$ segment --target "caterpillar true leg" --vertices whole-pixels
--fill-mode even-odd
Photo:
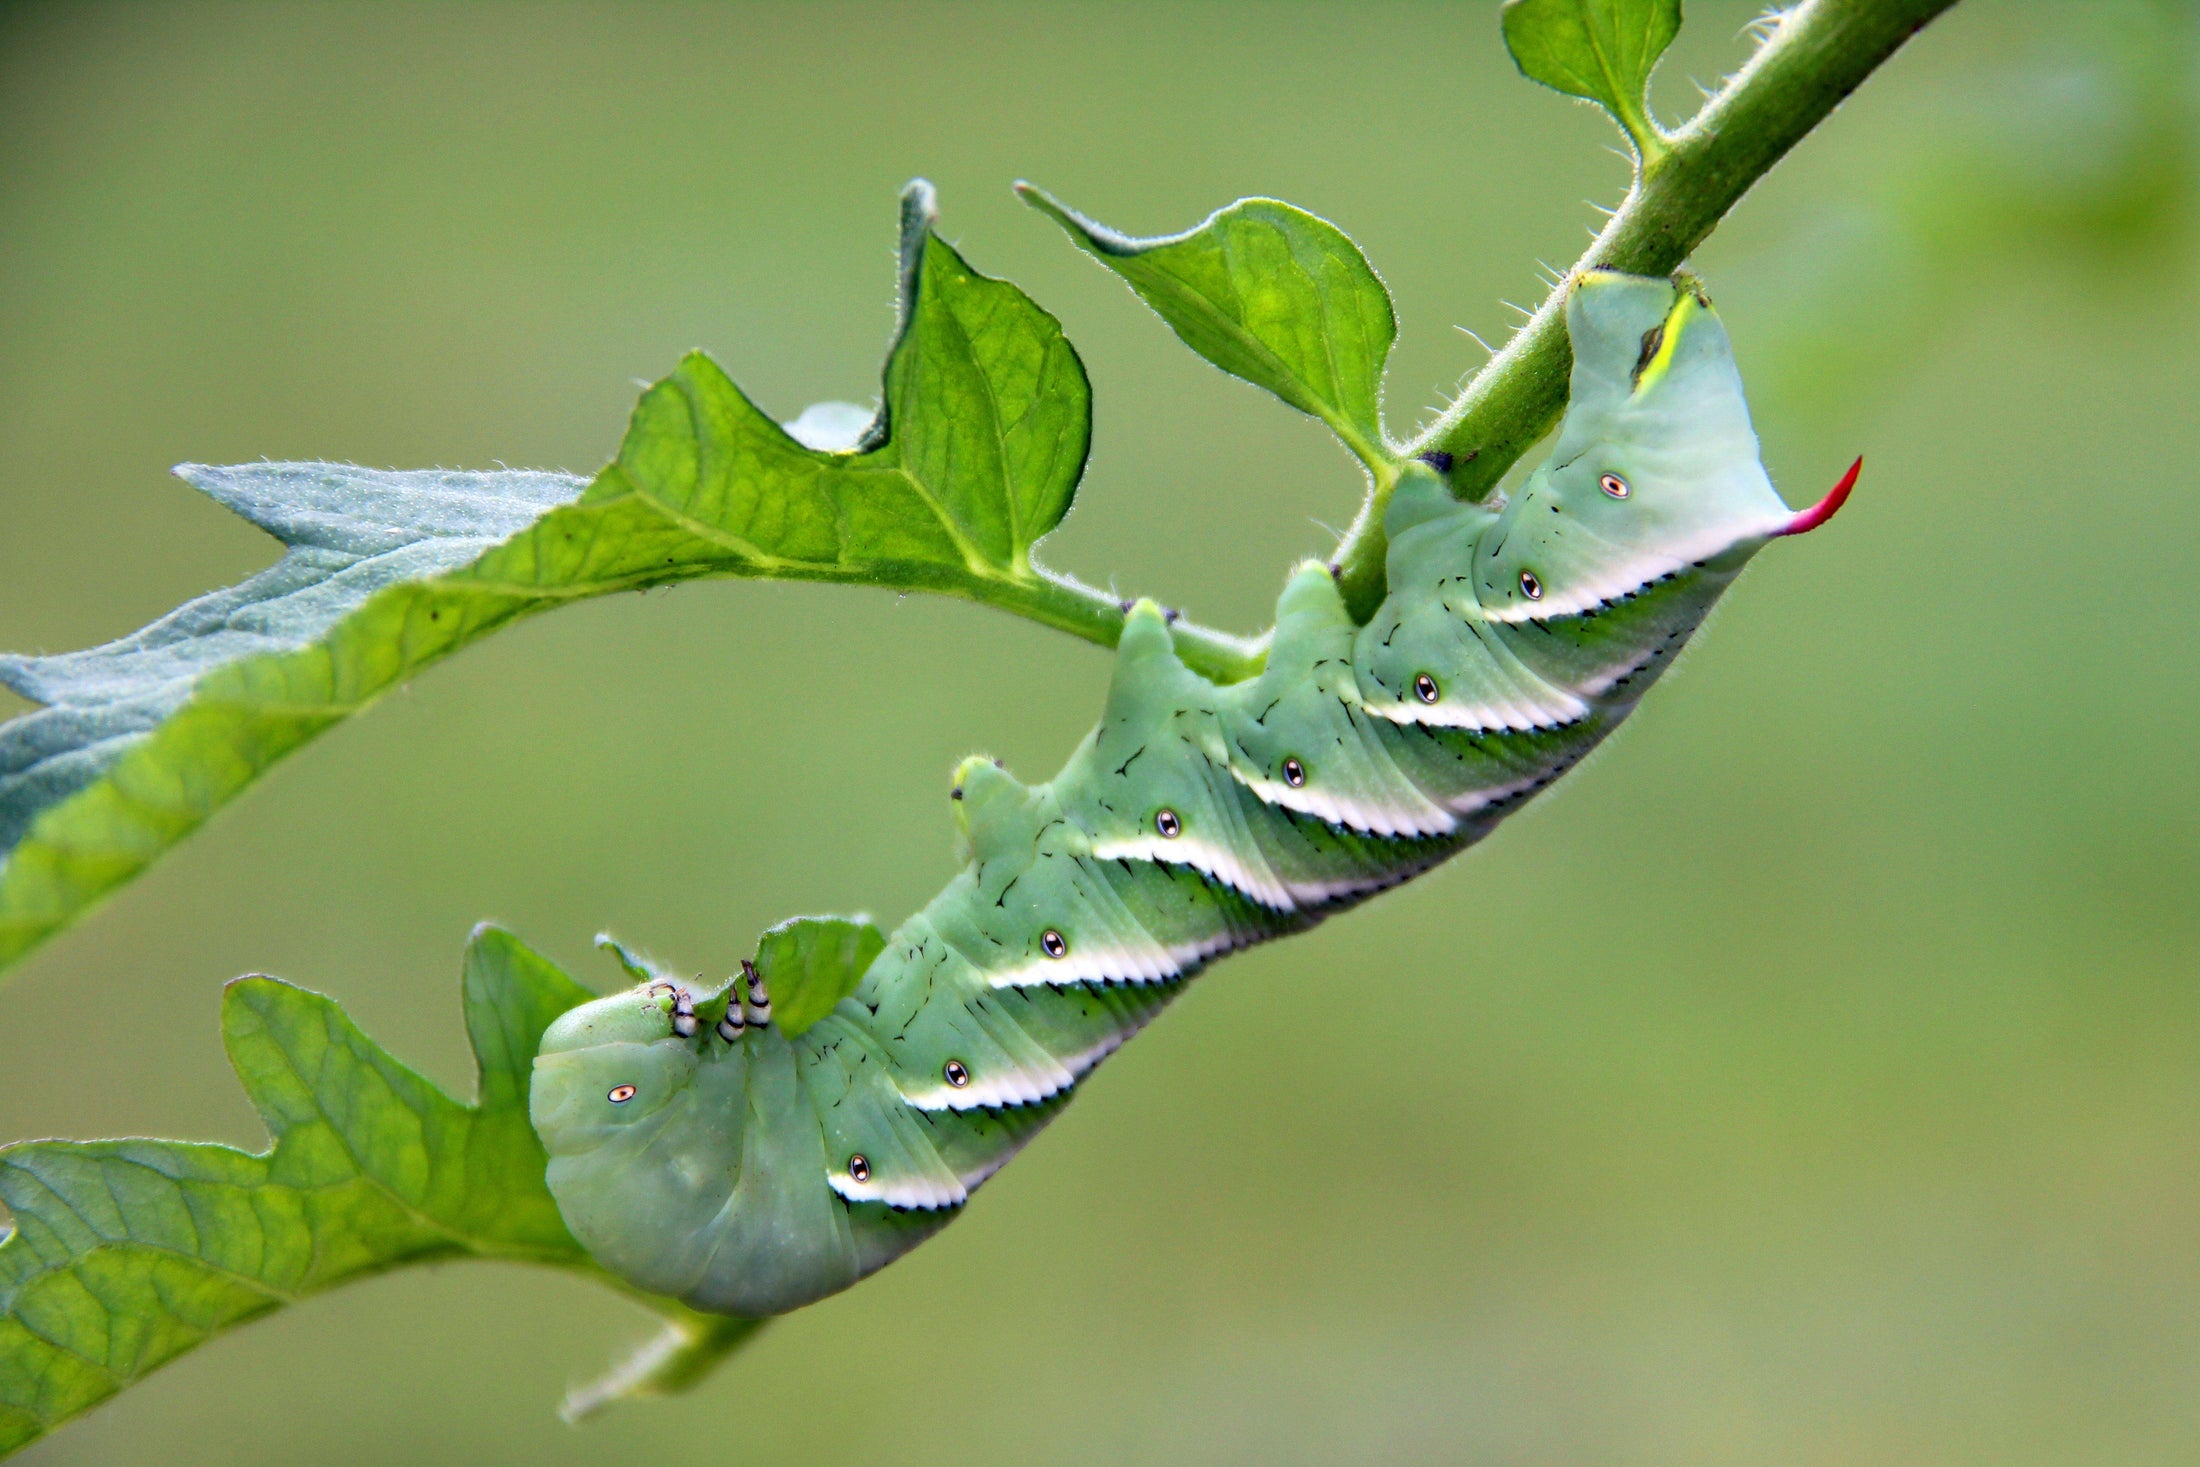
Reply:
[[[746,1032],[746,1020],[740,996],[730,984],[725,1009],[716,1026],[716,1033],[729,1044],[738,1043]]]
[[[729,991],[728,1006],[729,1012],[738,1004],[745,1022],[752,1026],[762,1026],[770,1023],[771,1013],[770,1000],[765,980],[750,960],[743,960],[741,965],[745,979],[737,996]]]
[[[793,1308],[844,1287],[930,1236],[1065,1103],[1079,1083],[1218,955],[1303,928],[1448,858],[1569,769],[1628,715],[1749,559],[1770,540],[1822,524],[1848,496],[1855,469],[1814,509],[1789,512],[1764,475],[1725,331],[1700,295],[1667,282],[1592,271],[1570,296],[1571,403],[1548,457],[1509,501],[1456,502],[1430,463],[1403,465],[1386,517],[1388,596],[1364,626],[1348,615],[1331,567],[1308,561],[1286,583],[1264,671],[1244,684],[1217,688],[1179,661],[1161,607],[1130,604],[1103,718],[1052,782],[1028,788],[987,759],[965,761],[952,794],[968,860],[943,893],[898,929],[839,1008],[796,1036],[773,1024],[764,977],[748,962],[726,992],[719,1044],[697,1044],[694,999],[668,984],[584,1004],[550,1027],[537,1058],[531,1113],[550,1158],[548,1182],[573,1233],[622,1278],[707,1310],[755,1316]]]

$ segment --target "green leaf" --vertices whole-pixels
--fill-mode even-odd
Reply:
[[[266,978],[239,979],[223,997],[223,1032],[233,1065],[275,1142],[255,1156],[225,1146],[157,1141],[37,1142],[0,1149],[0,1194],[16,1223],[0,1250],[0,1451],[34,1439],[212,1335],[347,1279],[408,1261],[468,1254],[566,1263],[579,1256],[542,1182],[543,1155],[526,1121],[525,1094],[533,1049],[552,1016],[588,996],[499,933],[478,937],[466,961],[466,1018],[481,1071],[477,1104],[459,1105],[366,1039],[329,1000]]]
[[[979,275],[932,233],[933,193],[919,182],[903,196],[901,324],[886,365],[884,403],[853,452],[808,448],[760,411],[707,356],[692,355],[641,398],[617,458],[590,481],[539,473],[391,473],[316,463],[180,469],[182,477],[275,535],[288,549],[280,564],[108,646],[57,657],[0,657],[0,681],[47,706],[0,725],[0,968],[10,964],[140,872],[288,753],[459,648],[518,618],[590,596],[708,576],[808,579],[937,591],[995,602],[1108,641],[1121,616],[1115,601],[1041,573],[1030,550],[1068,511],[1089,445],[1089,385],[1057,322],[1011,285]],[[846,440],[848,409],[804,417],[812,441]]]
[[[1358,247],[1331,223],[1285,203],[1259,198],[1239,200],[1182,235],[1142,239],[1126,236],[1079,214],[1034,185],[1018,183],[1019,195],[1062,225],[1074,241],[1126,280],[1188,346],[1218,366],[1324,421],[1380,478],[1392,470],[1379,415],[1381,377],[1397,330],[1388,292]]]
[[[1650,74],[1681,25],[1681,0],[1507,0],[1500,19],[1505,42],[1522,74],[1560,92],[1599,103],[1630,135],[1645,166],[1666,152],[1663,136],[1648,113],[1647,90]]]
[[[883,933],[866,918],[805,917],[790,919],[769,929],[760,940],[755,966],[765,981],[771,1000],[773,1021],[790,1037],[798,1035],[829,1013],[851,991],[887,942]]]
[[[214,1144],[143,1140],[23,1143],[0,1149],[0,1199],[14,1216],[14,1231],[0,1239],[0,1456],[37,1439],[217,1333],[354,1279],[406,1264],[453,1258],[500,1259],[564,1267],[610,1282],[569,1234],[544,1183],[545,1156],[527,1117],[528,1086],[541,1033],[557,1015],[594,996],[500,929],[482,927],[467,946],[462,981],[464,1018],[479,1073],[474,1103],[458,1103],[368,1039],[332,1000],[265,976],[232,982],[222,1001],[222,1031],[232,1065],[273,1140],[257,1155]],[[669,1301],[653,1301],[684,1348],[654,1347],[649,1370],[630,1367],[591,1392],[597,1401],[682,1388],[754,1330],[753,1322],[708,1320]]]

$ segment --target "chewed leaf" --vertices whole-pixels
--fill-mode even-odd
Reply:
[[[1381,378],[1397,330],[1388,292],[1358,247],[1334,225],[1290,205],[1267,199],[1241,199],[1183,234],[1154,238],[1128,237],[1079,214],[1030,184],[1017,185],[1022,198],[1060,222],[1077,243],[1123,277],[1190,347],[1220,367],[1328,424],[1356,455],[1373,467],[1387,462],[1379,410]]]
[[[317,463],[181,469],[184,478],[278,537],[288,549],[278,565],[108,646],[60,656],[0,658],[0,681],[47,706],[0,725],[0,968],[10,964],[139,873],[292,750],[456,650],[518,618],[586,597],[708,576],[811,579],[986,597],[1041,582],[1030,548],[1067,513],[1087,455],[1089,385],[1057,322],[1011,285],[977,274],[933,234],[933,193],[920,182],[903,196],[901,324],[886,364],[883,408],[859,427],[845,403],[796,419],[803,442],[754,406],[709,358],[696,353],[642,396],[617,457],[590,482],[557,473],[396,473]]]
[[[480,1079],[474,1103],[456,1102],[366,1037],[330,999],[266,977],[238,980],[223,995],[222,1028],[231,1063],[272,1138],[270,1150],[251,1154],[223,1145],[145,1140],[24,1143],[0,1149],[0,1195],[16,1225],[0,1242],[0,1456],[37,1439],[215,1334],[342,1283],[410,1262],[457,1256],[517,1260],[599,1273],[565,1227],[544,1182],[545,1156],[527,1117],[532,1060],[547,1024],[591,995],[505,932],[483,928],[468,946],[462,979],[465,1020]]]
[[[862,975],[885,946],[885,936],[866,918],[807,917],[791,919],[768,930],[760,940],[755,966],[769,988],[774,1022],[790,1037],[797,1036],[826,1015],[855,988]]]
[[[1558,91],[1598,103],[1626,130],[1646,164],[1664,151],[1664,141],[1647,109],[1648,80],[1659,58],[1677,34],[1681,21],[1681,0],[1508,0],[1501,17],[1505,43],[1522,73]]]

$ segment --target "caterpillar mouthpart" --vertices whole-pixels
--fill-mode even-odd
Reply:
[[[1798,513],[1777,534],[1783,536],[1801,535],[1817,528],[1832,518],[1846,503],[1859,477],[1863,459],[1859,456],[1832,490],[1814,506]]]

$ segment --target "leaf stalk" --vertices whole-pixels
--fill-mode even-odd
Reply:
[[[959,592],[977,603],[994,606],[1112,649],[1119,640],[1131,603],[1067,575],[1040,568],[1035,579],[986,578]],[[1178,655],[1187,667],[1214,682],[1225,685],[1256,677],[1265,663],[1265,639],[1243,639],[1172,614],[1171,626]]]

